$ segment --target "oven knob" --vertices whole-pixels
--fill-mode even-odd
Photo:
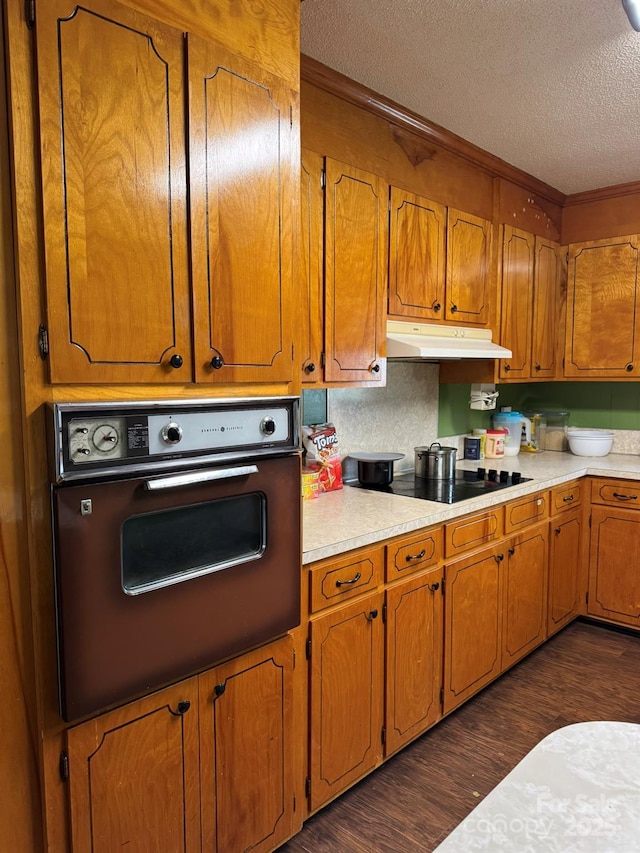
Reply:
[[[274,434],[276,430],[276,422],[272,417],[268,416],[261,421],[260,428],[262,433],[267,436],[270,436]]]
[[[488,474],[488,480],[494,482],[498,481],[497,480],[498,474],[497,469],[489,469]]]
[[[501,470],[499,476],[499,481],[504,484],[508,482],[509,476],[509,475],[508,471]]]
[[[513,485],[518,485],[521,481],[521,473],[519,472],[513,472],[512,475],[511,480]]]
[[[176,422],[171,422],[164,427],[161,432],[162,439],[168,444],[173,445],[179,443],[183,436],[183,430]]]

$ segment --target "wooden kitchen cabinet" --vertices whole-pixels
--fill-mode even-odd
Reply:
[[[127,847],[132,850],[167,850],[194,853],[201,852],[198,710],[197,678],[193,678],[69,729],[66,733],[68,766],[70,838],[72,850],[107,853]]]
[[[390,587],[386,595],[386,686],[385,755],[389,756],[438,721],[441,715],[440,691],[442,684],[443,624],[443,568],[437,567],[411,576],[405,580]]]
[[[549,513],[549,492],[541,491],[509,503],[505,508],[505,534],[509,535],[522,529],[536,522],[546,519]]]
[[[302,232],[303,266],[307,279],[301,287],[306,314],[297,337],[305,338],[301,346],[300,364],[305,384],[356,384],[368,386],[383,386],[386,382],[386,309],[388,242],[388,184],[375,175],[328,158],[319,158],[306,150],[303,154]],[[318,313],[313,304],[322,260],[324,268],[322,303],[322,351],[319,364],[317,350],[311,345],[317,338]],[[316,190],[324,185],[323,243],[318,234],[322,200]],[[323,258],[319,262],[317,254],[323,244]]]
[[[446,298],[445,294],[446,242],[447,213],[445,206],[391,186],[390,216],[389,287],[388,313],[394,316],[444,322]]]
[[[544,523],[529,528],[505,542],[504,552],[504,578],[502,666],[503,670],[522,658],[546,639],[547,588],[548,572],[548,524]]]
[[[382,619],[383,592],[376,592],[312,618],[309,626],[310,678],[310,704],[309,807],[314,811],[344,790],[379,764],[382,759],[384,653],[384,633]]]
[[[276,848],[298,829],[302,820],[295,812],[293,697],[293,639],[288,635],[204,673],[69,729],[66,734],[68,759],[70,828],[73,850],[111,853],[128,845],[134,850],[234,853],[249,849],[265,853]]]
[[[36,25],[43,188],[44,243],[50,379],[57,383],[236,382],[288,382],[293,375],[292,330],[294,240],[299,182],[297,98],[279,78],[231,50],[188,34],[186,52],[183,33],[110,0],[92,0],[80,8],[70,0],[55,0],[39,5]],[[187,190],[191,222],[187,217]]]
[[[323,246],[324,224],[323,157],[311,151],[302,148],[301,171],[301,272],[300,279],[297,345],[300,351],[296,363],[301,366],[303,386],[321,382],[324,376],[323,363],[324,342],[323,329],[324,307],[324,269]]]
[[[500,566],[504,558],[504,547],[499,544],[477,552],[470,556],[448,563],[445,567],[445,611],[443,712],[447,713],[462,703],[499,675],[501,671],[503,582]]]
[[[202,797],[202,849],[219,853],[233,853],[248,850],[265,853],[276,848],[300,828],[302,821],[295,808],[293,697],[293,678],[294,660],[292,636],[288,635],[200,676],[200,773]]]
[[[447,208],[447,247],[445,320],[458,324],[467,323],[479,326],[486,326],[490,324],[494,289],[492,285],[492,251],[493,225],[488,221],[453,208]]]
[[[513,351],[512,359],[500,359],[499,368],[500,381],[518,381],[534,379],[547,380],[556,378],[559,361],[558,338],[559,324],[563,303],[563,289],[566,268],[565,253],[559,245],[551,241],[508,226],[504,226],[502,254],[502,299],[500,343]]]
[[[590,533],[589,584],[587,614],[620,624],[640,628],[640,573],[633,557],[639,552],[640,544],[640,490],[638,482],[611,480],[593,480],[592,487]]]
[[[500,540],[503,536],[504,524],[504,507],[496,507],[485,511],[464,516],[445,525],[445,540],[444,545],[446,558],[449,558]]]
[[[548,598],[547,619],[548,635],[551,636],[583,612],[586,595],[587,577],[585,530],[583,511],[579,508],[568,512],[564,512],[551,521],[550,532]]]
[[[43,190],[44,244],[50,372],[52,383],[185,382],[191,378],[191,342],[187,242],[184,48],[182,33],[110,0],[92,0],[81,7],[71,0],[55,0],[38,4],[36,31]]]
[[[299,141],[297,133],[297,101],[287,84],[271,73],[217,44],[189,35],[187,45],[189,85],[189,143],[192,277],[193,281],[195,377],[198,382],[287,382],[293,377],[292,331],[294,246],[299,178]]]
[[[570,245],[567,292],[566,331],[564,378],[606,379],[634,378],[640,369],[640,326],[638,312],[640,295],[638,291],[638,237],[634,235]]]

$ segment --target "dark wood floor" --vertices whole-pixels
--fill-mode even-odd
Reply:
[[[544,736],[563,726],[581,721],[606,720],[640,722],[640,637],[584,622],[576,622],[569,626],[519,664],[306,823],[301,833],[280,848],[279,853],[429,853]]]

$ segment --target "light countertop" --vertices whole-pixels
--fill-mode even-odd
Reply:
[[[463,460],[456,465],[459,470],[475,470],[479,464],[499,470],[518,471],[531,481],[459,502],[452,505],[345,486],[341,490],[322,494],[317,500],[303,502],[303,564],[309,563],[453,519],[460,516],[494,506],[588,475],[640,480],[640,455],[610,454],[604,457],[579,457],[567,452],[546,451],[539,454],[526,454],[500,459],[487,459],[482,462]]]

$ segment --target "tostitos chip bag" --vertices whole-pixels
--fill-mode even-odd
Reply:
[[[325,492],[343,488],[342,467],[338,449],[338,441],[335,426],[331,423],[326,423],[307,426],[303,426],[302,431],[303,444],[305,455],[305,468],[312,470],[317,470],[319,475],[320,491]]]

